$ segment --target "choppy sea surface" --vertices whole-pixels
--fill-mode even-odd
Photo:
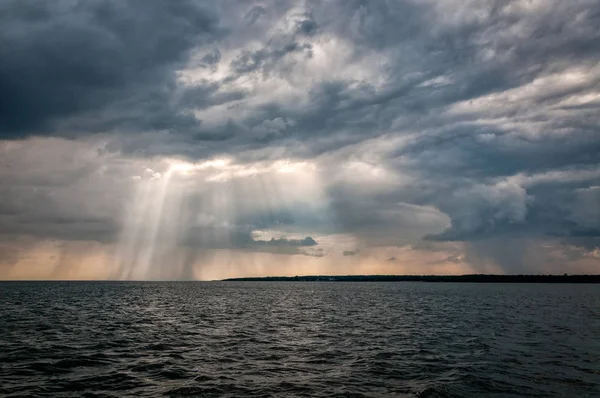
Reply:
[[[92,397],[161,396],[204,396],[419,397],[600,397],[600,285],[424,283],[250,282],[0,282],[0,396]]]

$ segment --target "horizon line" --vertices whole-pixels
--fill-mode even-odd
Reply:
[[[365,278],[369,279],[374,278],[416,278],[433,279],[437,278],[452,279],[457,279],[473,277],[482,278],[495,278],[499,279],[512,278],[563,278],[567,279],[584,278],[597,279],[600,283],[600,274],[570,274],[566,273],[562,274],[493,274],[475,273],[473,274],[460,274],[456,275],[450,274],[337,274],[335,275],[317,274],[286,276],[282,275],[260,276],[245,276],[217,279],[206,280],[184,279],[134,279],[130,280],[114,279],[0,279],[0,283],[7,282],[125,282],[206,282],[241,281],[266,281],[274,279],[279,279],[283,281],[288,280],[314,278],[322,278],[332,280],[334,278],[341,278],[354,279]]]

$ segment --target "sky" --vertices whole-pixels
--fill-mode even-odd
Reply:
[[[208,280],[243,276],[333,274],[600,273],[600,3],[596,0],[475,0],[187,1],[3,0],[0,7],[0,279],[131,279]]]

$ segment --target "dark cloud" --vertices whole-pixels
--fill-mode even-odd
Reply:
[[[279,254],[289,254],[293,255],[296,254],[317,257],[324,257],[323,248],[313,248],[319,244],[311,237],[309,236],[302,239],[272,238],[269,240],[252,240],[250,244],[244,247],[245,249],[249,249],[253,251],[265,252]]]
[[[203,63],[210,66],[215,66],[213,65],[218,64],[221,59],[221,54],[219,50],[217,49],[213,49],[213,50],[202,57],[201,59]]]
[[[318,27],[317,23],[312,19],[310,18],[305,18],[307,19],[303,19],[297,23],[296,32],[297,33],[301,33],[305,35],[311,35],[315,33],[317,31]]]
[[[186,90],[182,95],[180,102],[181,105],[187,108],[207,108],[207,107],[219,105],[244,98],[246,94],[243,90],[230,91],[226,92],[220,91],[220,87],[218,83],[203,82],[203,84],[199,84]]]
[[[290,246],[295,247],[310,246],[314,246],[318,244],[312,237],[309,236],[302,239],[294,239],[280,238],[278,239],[272,238],[268,241],[256,240],[253,241],[254,243],[259,245],[274,246]]]
[[[261,6],[255,6],[248,11],[244,18],[246,19],[249,25],[253,25],[262,15],[266,14],[265,8]]]
[[[291,38],[285,43],[281,43],[280,47],[262,49],[257,51],[242,51],[231,63],[231,67],[234,72],[240,75],[242,75],[260,70],[264,73],[268,73],[270,69],[274,67],[277,61],[289,54],[298,52],[302,53],[303,52],[310,56],[311,45],[307,43],[300,44],[291,40]]]
[[[31,138],[31,153],[6,147],[0,178],[0,217],[5,235],[34,235],[67,239],[116,240],[121,215],[119,206],[135,173],[126,166],[103,169],[133,155],[137,159],[173,156],[199,162],[228,155],[250,171],[255,163],[290,159],[312,163],[322,196],[318,205],[312,197],[275,206],[277,198],[287,198],[289,188],[268,187],[250,172],[244,176],[260,187],[249,193],[235,178],[226,181],[231,199],[227,223],[197,225],[187,219],[181,240],[189,247],[243,249],[291,254],[325,255],[310,236],[331,233],[352,235],[367,247],[420,244],[432,250],[443,242],[465,242],[468,261],[485,269],[493,262],[509,273],[532,268],[531,246],[559,239],[567,259],[592,258],[600,231],[600,142],[598,138],[600,77],[600,5],[594,0],[530,2],[526,1],[437,2],[341,0],[253,4],[231,1],[216,4],[193,1],[54,2],[6,1],[0,4],[0,135],[5,139],[60,135],[88,143],[93,132],[104,141],[96,154],[66,161],[72,150],[43,149]],[[303,239],[254,240],[252,231],[278,228]],[[212,196],[206,180],[197,180],[199,203]],[[249,205],[254,195],[264,197],[264,203]],[[189,215],[202,210],[187,203]],[[463,257],[449,256],[447,262],[456,262]]]
[[[62,1],[49,3],[25,0],[3,2],[0,6],[0,56],[3,60],[0,67],[0,135],[5,138],[16,138],[34,134],[63,134],[67,131],[148,130],[192,131],[198,123],[185,108],[178,108],[174,100],[177,89],[175,71],[184,65],[191,49],[213,40],[218,34],[218,17],[201,3],[190,1],[167,2],[155,1],[98,1],[72,2]]]
[[[200,246],[223,248],[261,248],[276,247],[297,248],[314,246],[319,245],[312,237],[308,236],[302,239],[274,238],[267,240],[255,239],[253,232],[254,227],[250,225],[234,225],[236,226],[224,227],[211,226],[207,227],[191,227],[186,234],[188,238],[187,244],[193,246]]]
[[[342,252],[343,256],[354,256],[358,254],[359,252],[358,248],[357,250],[352,251],[348,250]]]

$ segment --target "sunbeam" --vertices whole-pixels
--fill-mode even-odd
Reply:
[[[265,222],[279,227],[271,233],[278,239],[289,237],[291,226],[303,230],[307,209],[319,216],[319,229],[328,230],[330,225],[326,199],[318,181],[315,165],[304,162],[281,161],[240,166],[232,159],[217,159],[194,163],[178,160],[163,159],[145,170],[143,176],[134,176],[131,197],[124,210],[122,227],[115,258],[118,279],[127,280],[164,279],[194,279],[208,275],[231,275],[238,267],[247,268],[247,261],[240,265],[241,257],[233,252],[242,252],[249,260],[254,252],[312,255],[310,248],[269,246],[264,239],[255,240],[255,227]],[[205,267],[213,267],[214,263],[206,260],[217,255],[221,270],[197,270]],[[319,251],[317,257],[324,257]]]
[[[164,173],[148,171],[146,177],[136,183],[134,198],[126,207],[125,221],[117,255],[117,261],[121,279],[153,279],[160,278],[162,273],[156,260],[166,255],[171,248],[175,247],[177,238],[179,234],[178,216],[182,206],[180,186],[171,183],[176,169],[171,167]]]

